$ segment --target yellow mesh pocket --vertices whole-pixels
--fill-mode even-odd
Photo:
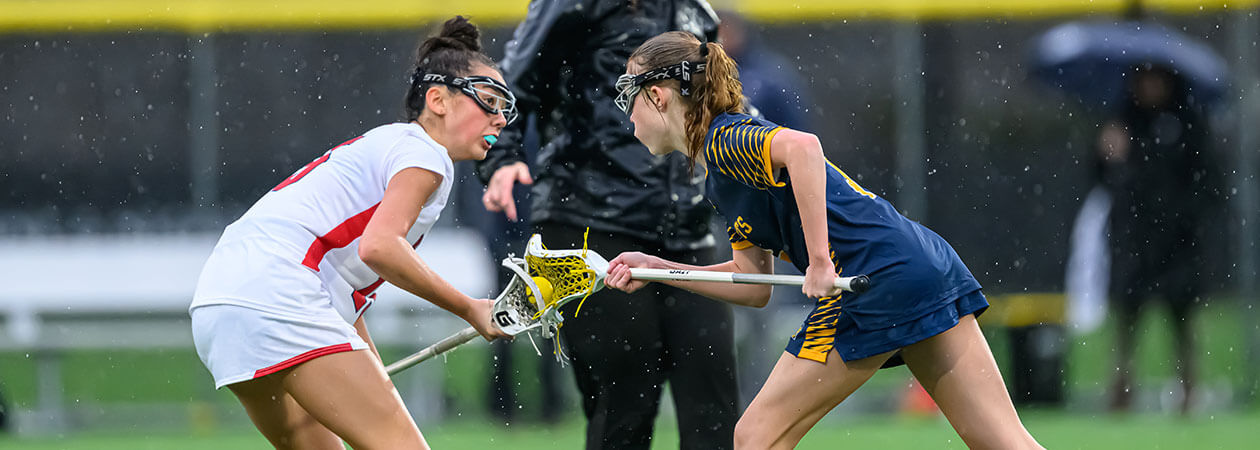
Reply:
[[[587,266],[582,258],[576,256],[544,257],[530,255],[526,257],[531,276],[542,276],[553,283],[553,293],[551,301],[567,298],[576,294],[584,294],[593,287],[596,279],[595,274]]]
[[[579,295],[583,295],[583,303],[587,296],[594,292],[598,276],[589,266],[586,260],[588,228],[584,236],[582,255],[569,255],[559,256],[526,254],[526,263],[530,276],[542,276],[552,283],[553,292],[551,298],[546,300],[546,306],[539,308],[540,312],[553,306],[560,301]],[[581,310],[581,302],[574,314]]]

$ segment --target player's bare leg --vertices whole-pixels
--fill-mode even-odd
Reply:
[[[341,439],[308,414],[282,387],[280,377],[275,374],[257,379],[229,385],[229,389],[238,397],[252,421],[268,441],[277,449],[344,449]]]
[[[322,356],[282,372],[284,389],[311,415],[357,450],[388,449],[428,449],[426,443],[376,356],[368,351],[351,351]]]
[[[966,445],[973,449],[1028,449],[1041,447],[1027,431],[1020,420],[1007,391],[989,347],[972,314],[961,318],[958,325],[940,334],[903,348],[902,355],[908,367],[935,401]]]
[[[870,378],[894,352],[890,352],[846,363],[833,350],[825,364],[795,356],[784,352],[763,386],[736,425],[734,442],[737,449],[792,449],[818,421]]]

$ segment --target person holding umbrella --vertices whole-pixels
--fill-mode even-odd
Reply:
[[[1112,193],[1113,207],[1110,222],[1113,312],[1117,329],[1115,378],[1110,405],[1113,410],[1122,411],[1131,408],[1134,386],[1134,356],[1140,312],[1156,298],[1167,305],[1174,333],[1175,362],[1181,391],[1178,407],[1183,414],[1191,411],[1197,362],[1192,313],[1201,301],[1202,276],[1199,272],[1205,265],[1204,238],[1210,212],[1219,205],[1219,195],[1209,143],[1208,128],[1203,112],[1187,94],[1186,83],[1173,69],[1145,63],[1133,69],[1128,99],[1121,114],[1104,126],[1098,140],[1100,181]]]
[[[1219,173],[1210,148],[1208,108],[1223,97],[1226,71],[1224,61],[1203,43],[1152,22],[1131,21],[1116,23],[1070,23],[1053,28],[1039,39],[1033,54],[1032,75],[1080,100],[1084,105],[1109,111],[1113,118],[1103,125],[1097,141],[1096,165],[1099,185],[1110,195],[1112,204],[1109,219],[1110,294],[1117,331],[1114,386],[1108,406],[1115,412],[1132,408],[1134,388],[1134,356],[1139,315],[1154,299],[1165,303],[1171,315],[1180,395],[1178,407],[1185,414],[1193,405],[1196,360],[1192,312],[1201,299],[1206,248],[1204,237],[1209,214],[1221,204]]]

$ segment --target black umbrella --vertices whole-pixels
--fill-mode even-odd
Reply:
[[[1029,68],[1033,77],[1061,89],[1087,103],[1099,103],[1105,106],[1116,106],[1125,99],[1128,78],[1135,66],[1148,64],[1165,68],[1186,81],[1186,95],[1196,103],[1205,105],[1220,100],[1225,92],[1227,68],[1223,59],[1213,50],[1202,42],[1159,24],[1137,21],[1118,22],[1073,22],[1057,26],[1036,39]]]

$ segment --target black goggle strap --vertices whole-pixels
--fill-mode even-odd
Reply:
[[[691,96],[693,74],[703,73],[708,64],[701,62],[682,61],[680,63],[650,70],[637,75],[624,74],[618,78],[616,86],[620,94],[617,100],[617,106],[625,112],[629,112],[634,96],[638,93],[642,86],[648,83],[670,79],[680,80],[680,93],[684,96]]]

